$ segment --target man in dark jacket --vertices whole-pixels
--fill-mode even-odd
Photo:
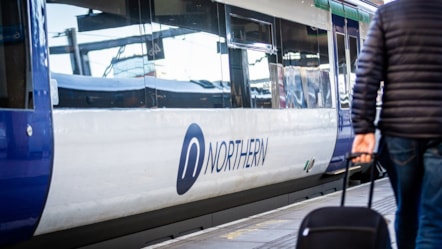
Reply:
[[[373,18],[368,35],[358,61],[352,107],[353,126],[356,134],[353,144],[352,152],[372,152],[375,147],[375,135],[376,97],[380,82],[384,82],[382,101],[382,108],[378,125],[382,135],[379,152],[389,160],[386,166],[395,195],[397,204],[395,224],[397,245],[399,249],[410,248],[442,248],[442,73],[442,0],[396,0],[380,7]],[[367,156],[361,156],[354,161],[365,162],[370,161]]]

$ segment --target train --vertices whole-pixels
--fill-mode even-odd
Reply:
[[[126,236],[141,237],[144,242],[133,247],[137,248],[168,238],[224,222],[219,214],[231,213],[231,220],[251,213],[249,204],[272,200],[257,212],[294,202],[294,193],[340,180],[345,166],[345,153],[349,151],[354,134],[351,125],[351,93],[358,54],[368,33],[369,23],[378,6],[370,1],[343,0],[185,0],[1,0],[0,8],[0,248],[86,248]],[[179,229],[171,226],[200,221],[207,225],[183,225]],[[363,172],[364,167],[355,164],[351,172]]]

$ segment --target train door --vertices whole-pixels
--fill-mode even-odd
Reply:
[[[232,107],[241,108],[279,108],[279,102],[271,99],[276,97],[272,92],[272,76],[277,72],[276,59],[276,55],[274,43],[275,31],[274,26],[274,18],[272,17],[233,7],[227,7],[226,16],[230,73],[231,95]]]
[[[352,143],[354,135],[351,120],[351,93],[355,80],[355,74],[357,59],[359,48],[359,26],[358,22],[350,19],[339,16],[333,14],[332,17],[334,42],[335,46],[335,71],[338,94],[337,92],[338,100],[337,104],[338,114],[338,123],[337,142],[331,163],[331,164],[328,170],[330,172],[343,167],[345,154],[351,150]]]
[[[0,5],[0,204],[0,246],[27,238],[33,235],[43,209],[49,188],[52,161],[53,141],[51,118],[51,109],[49,93],[49,81],[47,63],[47,51],[43,32],[44,22],[42,1],[8,0],[1,0]],[[35,19],[31,23],[27,20],[31,18]],[[33,13],[34,10],[42,12]]]

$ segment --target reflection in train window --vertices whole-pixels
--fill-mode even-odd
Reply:
[[[350,106],[349,91],[349,84],[347,76],[347,72],[348,72],[345,54],[345,35],[340,33],[336,33],[336,42],[337,56],[338,78],[338,82],[339,100],[341,108],[349,108]]]
[[[51,78],[58,84],[59,103],[56,107],[83,107],[98,108],[115,107],[119,108],[136,107],[210,108],[230,107],[230,95],[228,59],[225,47],[225,37],[219,35],[218,14],[218,3],[193,0],[178,0],[173,2],[150,0],[135,0],[117,1],[57,0],[56,3],[47,3],[47,9],[50,51]]]
[[[244,17],[231,13],[229,17],[230,24],[231,42],[238,45],[243,45],[256,47],[268,49],[272,49],[273,42],[272,35],[272,24],[264,21],[257,21],[259,20]],[[232,9],[238,11],[237,7]]]
[[[136,1],[118,1],[110,3],[102,1],[76,1],[75,5],[61,4],[48,4],[47,9],[50,55],[50,61],[51,77],[57,81],[59,97],[58,107],[146,107],[143,75],[148,74],[148,68],[143,66],[143,48],[138,19],[138,12],[132,10],[137,8]]]
[[[55,107],[86,108],[209,108],[239,107],[244,108],[328,108],[332,106],[327,35],[328,31],[279,19],[277,30],[274,17],[232,7],[233,14],[220,3],[196,0],[176,0],[172,2],[159,0],[127,0],[123,1],[83,0],[59,0],[47,2],[51,80],[58,86],[59,102]],[[276,30],[278,31],[279,56],[274,43]],[[233,35],[233,40],[227,40],[227,33]],[[256,16],[249,18],[247,14]]]
[[[272,108],[271,98],[272,99],[270,75],[269,66],[269,60],[268,55],[264,52],[251,50],[247,50],[248,74],[249,74],[251,103],[252,107],[257,108]]]
[[[157,102],[157,107],[178,107],[209,108],[230,107],[229,69],[225,38],[219,35],[218,28],[218,6],[210,1],[177,1],[177,5],[171,8],[169,1],[155,0],[151,24],[145,24],[146,37],[153,37],[153,39],[146,41],[158,50],[152,53],[153,57],[148,63],[153,70],[151,75],[155,77]]]
[[[357,62],[358,54],[358,42],[357,37],[351,36],[349,36],[349,43],[350,61],[351,65],[350,66],[350,86],[349,90],[353,89],[354,83],[355,85],[356,75]]]
[[[328,53],[327,31],[300,24],[281,20],[281,28],[283,53],[284,79],[284,92],[285,108],[327,108],[332,107],[332,100],[330,80],[329,75],[330,69]]]
[[[270,16],[240,8],[230,6],[226,8],[226,17],[229,54],[232,107],[239,108],[280,108],[280,100],[278,92],[280,81],[278,80],[283,73],[276,59],[276,49],[274,46],[275,34],[274,30],[275,22],[275,18]]]

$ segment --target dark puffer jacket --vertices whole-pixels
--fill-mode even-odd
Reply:
[[[384,80],[384,89],[382,109],[379,125],[382,134],[412,138],[442,138],[442,0],[397,0],[379,8],[370,25],[368,36],[358,60],[358,67],[354,89],[352,109],[352,116],[354,128],[356,134],[374,132],[374,127],[376,97],[380,82]]]

